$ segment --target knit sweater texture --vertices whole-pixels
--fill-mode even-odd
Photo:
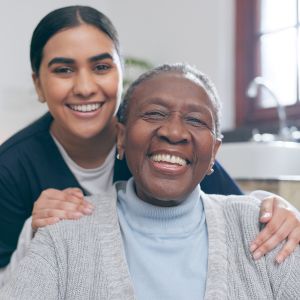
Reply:
[[[106,299],[130,300],[135,298],[122,243],[122,239],[116,209],[116,195],[98,195],[89,198],[97,207],[93,215],[85,217],[75,221],[63,221],[57,224],[49,226],[38,231],[30,249],[29,253],[21,263],[11,279],[0,291],[0,299],[10,300],[15,299],[29,300],[42,299],[53,300],[72,299]],[[208,266],[206,288],[204,299],[209,300],[227,299],[234,300],[300,299],[300,251],[299,247],[279,266],[275,261],[275,257],[281,246],[255,262],[249,250],[249,245],[258,233],[260,228],[258,221],[259,207],[255,198],[247,196],[226,196],[208,195],[201,193],[202,200],[204,205],[208,230],[209,245],[208,254]]]

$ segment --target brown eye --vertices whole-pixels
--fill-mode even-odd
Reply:
[[[67,67],[63,66],[65,67],[59,67],[54,69],[54,73],[59,74],[69,74],[73,72],[73,69],[71,67]]]
[[[104,73],[106,72],[112,68],[110,65],[106,64],[98,64],[94,67],[94,71],[98,73]]]

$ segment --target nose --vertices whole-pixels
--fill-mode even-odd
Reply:
[[[169,116],[159,128],[157,132],[159,138],[164,140],[172,144],[185,144],[189,142],[190,140],[190,134],[188,130],[188,129],[180,116]]]
[[[97,89],[97,84],[94,77],[92,76],[94,75],[89,73],[91,72],[84,70],[83,70],[79,72],[75,78],[73,90],[74,94],[82,98],[89,98],[96,93]]]

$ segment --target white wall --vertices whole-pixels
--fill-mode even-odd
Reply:
[[[22,1],[12,0],[2,7],[0,14],[1,61],[0,100],[0,141],[7,137],[40,115],[46,110],[46,106],[37,102],[31,79],[31,73],[29,59],[29,43],[33,29],[41,18],[50,11],[59,7],[76,4],[90,5],[102,11],[110,17],[119,31],[123,51],[124,55],[131,55],[149,60],[155,64],[182,61],[195,65],[210,76],[216,84],[223,102],[223,114],[222,129],[233,129],[234,121],[233,80],[234,62],[233,52],[234,48],[234,0],[228,0],[187,0],[183,1],[165,0],[154,0],[150,1],[130,0],[126,1],[116,0],[65,1],[53,0],[49,1],[31,0]]]

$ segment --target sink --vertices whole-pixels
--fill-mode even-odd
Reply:
[[[233,178],[238,179],[277,179],[281,177],[289,177],[300,176],[300,143],[290,142],[275,141],[273,142],[264,142],[260,143],[256,142],[249,142],[227,143],[222,144],[217,155],[218,160]]]

